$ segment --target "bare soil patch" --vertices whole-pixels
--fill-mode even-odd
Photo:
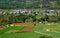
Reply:
[[[24,26],[26,27],[18,32],[23,32],[30,31],[34,28],[34,24],[30,24],[20,23],[14,23],[15,26]]]
[[[0,25],[0,30],[3,29],[2,25],[1,27]]]
[[[27,24],[21,23],[17,23],[13,25],[18,26],[26,26],[21,30],[10,30],[4,33],[12,33],[21,32],[25,32],[30,31],[34,28],[34,24]]]
[[[33,26],[27,26],[23,29],[19,31],[22,32],[30,31],[35,27]]]
[[[23,24],[19,24],[26,27],[18,32],[23,32],[30,31],[34,28],[34,24],[25,24],[21,23]]]

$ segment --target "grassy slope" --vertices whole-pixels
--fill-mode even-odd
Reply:
[[[40,32],[41,34],[46,35],[55,36],[53,37],[57,36],[56,37],[60,36],[60,23],[57,23],[49,25],[45,24],[38,24],[38,26],[37,26],[32,30]],[[46,29],[50,29],[52,31],[46,31]]]
[[[34,32],[22,32],[24,33],[20,33],[10,34],[5,34],[1,35],[1,38],[39,38],[40,36],[41,35]]]
[[[0,35],[0,38],[38,38],[42,35],[36,33],[33,31],[29,32],[25,32],[17,33],[5,34]],[[14,28],[14,31],[15,30],[19,29],[19,27],[15,28],[14,27],[10,27],[10,28]]]
[[[24,28],[24,26],[12,26],[10,27],[4,28],[0,30],[0,34],[2,34],[7,31],[10,30],[20,30]]]
[[[45,35],[50,35],[54,37],[54,38],[58,38],[56,37],[60,36],[60,33],[57,32],[60,32],[59,30],[60,30],[59,26],[60,28],[59,24],[60,26],[60,23],[56,23],[54,24],[49,25],[51,26],[44,24],[37,24],[37,26],[35,26],[35,28],[31,31],[33,32],[25,32],[19,33],[7,34],[2,34],[0,37],[3,38],[39,38],[42,34]],[[54,32],[50,31],[52,32],[48,32],[45,30],[48,29],[53,29],[54,31],[54,28],[57,28],[58,31],[56,32],[52,31]],[[42,33],[36,33],[33,31],[37,31]],[[46,29],[45,29],[45,28],[46,28]]]

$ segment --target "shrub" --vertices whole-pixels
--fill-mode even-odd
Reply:
[[[54,38],[52,36],[48,36],[44,35],[45,36],[40,36],[40,38]]]

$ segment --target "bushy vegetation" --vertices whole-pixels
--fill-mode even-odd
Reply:
[[[14,8],[12,9],[19,8],[23,8],[21,9],[26,8],[28,9],[35,8],[33,9],[38,8],[49,8],[53,9],[60,8],[60,0],[1,0],[0,3],[0,9],[9,9]],[[52,3],[51,4],[51,2],[52,2]]]
[[[40,36],[40,38],[54,38],[52,36],[48,36],[44,35],[46,36]]]
[[[21,13],[20,11],[17,13],[18,12],[14,13],[9,13],[9,11],[7,12],[4,14],[5,13],[0,14],[0,19],[1,17],[0,22],[1,27],[2,26],[6,26],[7,24],[20,23],[34,23],[45,22],[45,21],[50,22],[60,22],[60,15],[59,14],[57,15],[58,14],[53,15],[49,15],[51,16],[41,13],[43,14],[39,14],[40,13],[41,12],[37,12],[38,13],[37,15],[36,12],[33,12],[31,12],[33,13],[28,15],[25,11],[25,13]],[[51,13],[53,13],[52,11]]]

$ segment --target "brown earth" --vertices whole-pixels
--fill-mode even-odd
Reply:
[[[0,30],[3,29],[2,25],[1,27],[0,25]]]
[[[26,27],[21,30],[18,32],[23,32],[30,31],[34,28],[34,24],[30,24],[20,23],[14,23],[15,26],[24,26]]]
[[[25,28],[19,31],[19,32],[23,32],[30,31],[35,27],[33,26],[26,26]]]
[[[3,28],[1,25],[0,28]]]
[[[19,24],[24,26],[26,27],[18,32],[23,32],[30,31],[34,28],[34,24]]]
[[[30,24],[18,23],[13,24],[16,26],[26,26],[21,30],[10,30],[4,33],[10,33],[21,32],[25,32],[30,31],[34,28],[34,24]]]

